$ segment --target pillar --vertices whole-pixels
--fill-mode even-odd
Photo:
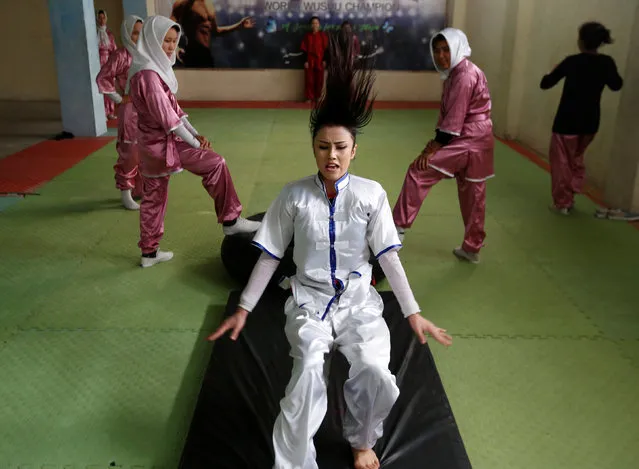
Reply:
[[[63,129],[77,137],[93,137],[105,134],[107,129],[102,95],[98,91],[95,80],[100,68],[95,15],[92,0],[49,0],[48,4],[57,73]]]
[[[636,52],[639,48],[639,5],[636,10],[634,23],[630,36],[629,50],[625,67],[620,67],[624,81],[624,85],[621,91],[609,167],[604,193],[605,202],[612,207],[634,212],[639,212],[639,150],[639,132],[637,132],[637,109],[639,109],[639,89],[636,85],[639,81],[639,56]]]
[[[144,19],[150,15],[148,7],[148,0],[122,0],[123,13],[125,18],[130,15],[135,15],[140,17]]]

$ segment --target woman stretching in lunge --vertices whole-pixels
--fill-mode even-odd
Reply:
[[[344,421],[344,436],[351,445],[356,469],[377,469],[380,463],[372,448],[382,435],[384,422],[399,395],[394,376],[389,372],[390,350],[390,332],[382,316],[384,306],[381,298],[371,284],[370,248],[376,254],[405,316],[422,344],[428,333],[445,346],[453,342],[446,332],[421,316],[397,252],[401,247],[385,191],[377,182],[348,174],[348,168],[357,151],[356,136],[372,117],[372,102],[368,104],[374,79],[371,68],[355,73],[353,41],[342,35],[341,45],[334,37],[330,42],[331,56],[326,91],[311,113],[312,147],[318,170],[316,174],[288,184],[270,206],[253,241],[263,251],[243,292],[236,313],[225,321],[208,339],[213,341],[232,329],[231,339],[236,340],[250,312],[257,303],[293,237],[295,241],[293,257],[298,271],[291,281],[293,295],[285,302],[286,335],[291,347],[293,370],[273,431],[275,469],[317,469],[313,439],[323,420],[327,409],[327,385],[323,372],[325,355],[336,346],[350,363],[349,377],[344,386],[344,395],[347,409]]]
[[[151,16],[145,22],[129,74],[129,95],[138,113],[140,164],[141,173],[144,179],[144,194],[140,209],[140,247],[142,251],[141,267],[150,267],[158,263],[170,260],[173,256],[172,252],[163,252],[158,249],[163,233],[170,175],[185,169],[201,177],[203,186],[214,200],[218,221],[224,225],[223,232],[228,235],[244,232],[255,232],[261,223],[239,217],[242,209],[225,161],[220,155],[211,150],[209,141],[195,130],[178,104],[175,95],[179,86],[173,70],[176,58],[175,53],[180,34],[180,28],[178,24],[163,16]]]
[[[435,139],[430,141],[421,154],[409,167],[401,192],[393,211],[394,219],[401,239],[406,228],[411,228],[424,200],[433,186],[444,178],[456,178],[459,201],[465,231],[462,245],[452,251],[459,259],[474,263],[479,263],[479,254],[486,236],[484,229],[486,201],[486,180],[493,176],[493,160],[494,140],[492,132],[491,99],[485,75],[469,58],[472,52],[465,34],[459,29],[447,28],[434,35],[431,41],[431,50],[436,68],[444,81],[439,119],[437,125]]]

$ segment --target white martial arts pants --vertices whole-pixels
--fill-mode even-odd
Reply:
[[[289,298],[285,310],[287,318],[285,332],[290,345],[293,362],[292,375],[280,404],[281,410],[274,427],[273,438],[275,457],[274,469],[318,469],[313,437],[321,425],[327,410],[327,377],[324,373],[325,355],[335,346],[344,355],[350,364],[349,376],[344,386],[344,396],[347,409],[343,425],[344,436],[351,446],[360,449],[372,448],[383,433],[383,422],[390,412],[400,393],[394,378],[388,368],[390,357],[390,333],[382,316],[383,303],[378,294],[373,293],[363,305],[345,307],[341,305],[336,312],[327,316],[324,320],[298,307],[293,298]]]

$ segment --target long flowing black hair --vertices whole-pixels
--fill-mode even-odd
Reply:
[[[372,119],[374,100],[373,89],[375,80],[374,67],[374,61],[370,59],[358,61],[356,55],[353,38],[341,31],[329,35],[326,88],[324,92],[316,103],[311,113],[309,126],[313,139],[320,129],[327,126],[339,126],[348,129],[354,140],[361,131]]]

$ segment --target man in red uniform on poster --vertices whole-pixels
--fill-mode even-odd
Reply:
[[[306,60],[304,64],[305,70],[305,96],[308,102],[319,100],[322,92],[324,81],[324,71],[326,64],[324,57],[325,52],[328,45],[328,37],[326,33],[320,30],[320,21],[318,17],[313,17],[310,22],[311,26],[311,32],[306,33],[301,44],[301,49],[306,55]]]

